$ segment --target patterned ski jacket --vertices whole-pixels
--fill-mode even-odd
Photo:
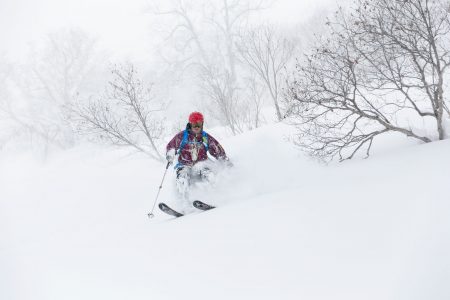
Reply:
[[[208,159],[206,146],[204,140],[202,133],[200,133],[196,136],[191,130],[189,130],[187,142],[181,151],[181,153],[178,158],[178,162],[182,165],[193,166],[198,162],[203,161]],[[225,152],[223,148],[215,138],[208,134],[207,135],[207,142],[208,152],[215,158],[219,160],[228,160]],[[184,134],[184,131],[181,131],[167,144],[166,149],[168,151],[172,149],[178,151],[182,142]]]

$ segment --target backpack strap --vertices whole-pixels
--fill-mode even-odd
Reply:
[[[180,144],[180,146],[178,150],[178,153],[176,154],[180,154],[182,150],[188,142],[188,129],[185,129],[183,134],[183,138]]]
[[[204,131],[202,131],[202,140],[204,147],[205,145],[206,152],[208,152],[209,148],[209,143],[208,134]]]
[[[178,154],[180,154],[184,147],[189,143],[188,138],[188,129],[186,129],[183,134],[183,138],[180,144],[177,155]],[[207,153],[209,149],[209,141],[208,134],[204,131],[202,131],[202,142],[205,147]]]

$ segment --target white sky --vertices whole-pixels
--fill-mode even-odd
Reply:
[[[151,49],[150,22],[151,15],[143,13],[150,3],[159,0],[0,0],[0,54],[5,53],[9,59],[19,59],[27,53],[27,46],[30,42],[38,40],[45,36],[48,32],[56,30],[62,27],[78,27],[87,31],[92,35],[98,38],[101,45],[106,48],[112,53],[127,58],[139,57],[143,58],[150,54]],[[277,0],[270,9],[264,13],[264,18],[277,23],[295,23],[306,19],[313,14],[316,8],[329,4],[336,5],[334,0]]]

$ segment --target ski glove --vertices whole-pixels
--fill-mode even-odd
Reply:
[[[166,154],[166,160],[171,164],[172,164],[175,158],[175,151],[176,150],[173,149],[169,150]]]

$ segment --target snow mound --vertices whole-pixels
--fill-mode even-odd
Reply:
[[[346,299],[406,299],[450,299],[450,195],[448,189],[450,178],[450,141],[399,149],[390,153],[379,154],[367,160],[359,160],[324,167],[301,155],[285,138],[293,133],[289,127],[279,124],[223,140],[218,136],[235,164],[234,168],[222,172],[214,190],[201,190],[202,200],[218,205],[217,209],[173,219],[158,213],[154,220],[149,221],[146,216],[164,171],[164,166],[138,157],[116,160],[115,154],[95,153],[81,149],[66,153],[44,165],[23,157],[1,161],[0,169],[0,299],[134,299]],[[169,202],[174,195],[171,172],[160,199]]]

